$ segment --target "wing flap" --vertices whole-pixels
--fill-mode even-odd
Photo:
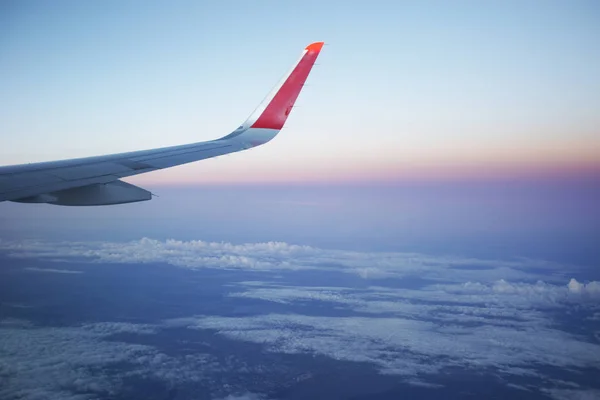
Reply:
[[[150,200],[152,196],[151,192],[131,184],[118,180],[103,184],[94,184],[67,189],[29,197],[17,200],[17,202],[26,203],[47,203],[56,205],[73,206],[92,206],[122,204]]]

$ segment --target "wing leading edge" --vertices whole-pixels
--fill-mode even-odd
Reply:
[[[230,134],[215,140],[190,144],[101,156],[0,167],[0,201],[12,201],[26,203],[46,203],[58,205],[108,205],[150,200],[152,195],[147,191],[118,179],[240,151],[265,144],[276,136],[282,128],[323,46],[324,42],[316,42],[306,47],[297,63],[282,79],[243,124]]]

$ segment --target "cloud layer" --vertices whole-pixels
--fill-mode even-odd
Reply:
[[[567,284],[556,286],[539,281],[535,283],[511,283],[501,280],[488,284],[467,282],[463,284],[434,284],[418,290],[372,286],[364,289],[331,287],[303,287],[242,281],[239,286],[245,290],[233,292],[229,296],[255,299],[284,304],[328,303],[330,307],[353,311],[357,315],[348,317],[279,314],[244,318],[226,318],[207,316],[177,321],[185,326],[214,329],[229,337],[269,344],[274,351],[297,352],[310,351],[341,359],[368,361],[380,365],[383,371],[411,375],[458,365],[465,367],[486,367],[537,375],[537,365],[545,365],[566,368],[600,368],[600,342],[566,332],[556,321],[556,316],[570,311],[574,307],[594,319],[599,307],[594,281],[584,286],[573,279]]]
[[[226,361],[220,360],[209,354],[196,352],[191,354],[169,355],[152,346],[117,340],[115,334],[153,335],[162,327],[153,325],[112,322],[87,324],[67,327],[49,327],[37,326],[29,321],[14,319],[0,320],[0,399],[53,399],[78,400],[104,398],[116,395],[123,388],[125,379],[136,378],[157,380],[169,386],[199,382],[219,394],[228,391],[217,385],[213,387],[214,378],[224,371],[236,370],[244,366],[230,356]],[[244,390],[231,384],[230,390]]]
[[[436,386],[426,378],[454,368],[473,371],[489,371],[510,383],[515,376],[531,379],[519,388],[539,392],[541,387],[552,387],[543,393],[559,399],[571,396],[586,396],[598,389],[554,378],[552,370],[578,371],[591,370],[600,372],[600,282],[577,280],[578,268],[537,260],[490,260],[409,253],[354,252],[293,245],[279,242],[243,244],[144,239],[131,242],[0,242],[0,250],[12,257],[54,261],[62,266],[88,261],[86,268],[102,268],[101,263],[165,263],[202,273],[206,268],[268,272],[259,275],[266,281],[229,281],[223,286],[222,299],[263,304],[265,312],[228,315],[201,314],[143,324],[112,322],[53,327],[37,326],[32,320],[0,319],[0,375],[6,383],[0,390],[0,397],[9,399],[62,398],[78,400],[113,395],[121,389],[125,378],[136,377],[154,378],[172,385],[188,382],[219,383],[223,372],[246,371],[252,366],[233,357],[217,358],[210,353],[167,354],[153,345],[121,340],[119,335],[154,336],[177,330],[214,332],[221,338],[260,345],[270,354],[318,355],[345,362],[369,363],[383,374],[399,376],[406,383]],[[358,286],[321,286],[294,282],[295,273],[357,275]],[[225,391],[214,391],[215,399],[268,399],[246,387],[232,385]],[[73,269],[28,267],[22,273],[43,272],[66,274],[82,272]],[[420,285],[393,285],[395,281],[419,276]],[[263,365],[258,369],[269,374]]]
[[[460,282],[481,279],[481,270],[486,270],[485,277],[489,280],[539,280],[539,271],[544,271],[544,280],[548,282],[561,282],[566,278],[565,270],[577,272],[577,266],[567,266],[542,260],[526,259],[504,260],[480,259],[452,256],[434,256],[416,253],[390,252],[363,252],[327,249],[276,242],[236,244],[217,242],[166,240],[162,241],[146,238],[137,241],[123,242],[88,242],[0,241],[0,249],[13,257],[26,258],[42,258],[52,260],[70,260],[110,263],[164,263],[192,269],[205,268],[237,269],[263,271],[328,270],[354,274],[366,279],[397,278],[416,276],[425,279]]]

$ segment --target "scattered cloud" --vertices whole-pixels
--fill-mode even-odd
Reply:
[[[489,283],[469,282],[461,284],[433,284],[417,289],[372,286],[365,288],[326,287],[308,286],[292,286],[265,283],[258,285],[254,283],[242,282],[238,284],[239,291],[231,291],[229,297],[251,298],[284,304],[312,301],[329,302],[361,312],[377,314],[390,314],[420,318],[429,315],[439,318],[448,309],[453,318],[480,317],[490,318],[489,323],[500,323],[504,321],[512,323],[512,319],[521,320],[525,318],[539,322],[537,316],[547,309],[562,308],[575,303],[588,303],[594,307],[600,299],[594,292],[581,291],[573,292],[571,287],[576,280],[572,279],[568,285],[554,285],[540,281],[533,283],[498,281]],[[590,318],[595,318],[594,308],[590,308]],[[598,282],[590,282],[585,287],[592,287]]]
[[[595,400],[600,399],[600,390],[585,390],[563,389],[549,389],[544,391],[554,399],[559,400]]]
[[[266,398],[262,395],[253,393],[246,392],[246,393],[235,395],[229,395],[226,397],[217,400],[262,400]]]
[[[539,260],[521,259],[504,261],[394,252],[359,252],[325,249],[277,242],[242,244],[143,239],[130,242],[82,242],[0,241],[0,250],[13,257],[97,263],[163,263],[200,271],[205,268],[277,272],[263,275],[266,281],[227,282],[223,295],[233,301],[251,299],[272,303],[266,314],[220,315],[200,315],[142,324],[115,322],[90,323],[69,327],[45,327],[17,318],[0,320],[0,375],[8,383],[0,389],[0,398],[49,398],[84,399],[113,395],[122,387],[125,376],[149,377],[173,384],[185,382],[214,382],[215,373],[251,367],[235,360],[226,362],[209,354],[168,355],[151,345],[119,341],[120,336],[136,335],[147,337],[181,329],[210,330],[228,339],[259,344],[272,353],[321,355],[337,360],[373,364],[383,373],[401,376],[404,382],[416,385],[434,385],[421,378],[452,368],[477,370],[488,369],[506,376],[516,376],[547,380],[549,367],[573,370],[600,369],[600,342],[595,331],[568,332],[568,324],[561,325],[556,317],[576,310],[578,316],[592,324],[597,323],[600,300],[600,281],[585,282],[577,276],[577,269]],[[303,286],[282,278],[286,272],[302,270],[354,274],[364,279],[358,287],[324,286]],[[597,393],[567,382],[554,381],[556,388],[545,392],[555,398],[586,398]],[[222,400],[261,400],[265,397],[238,386],[214,394]],[[423,284],[394,286],[382,278],[402,278],[418,277]],[[70,269],[27,267],[25,271],[69,274],[82,272]],[[531,390],[531,386],[510,384],[523,390]]]
[[[272,351],[292,354],[309,353],[324,355],[338,360],[366,362],[380,366],[383,373],[411,376],[426,373],[436,373],[447,367],[480,368],[494,368],[510,372],[509,367],[517,367],[537,373],[536,366],[543,365],[564,368],[597,368],[600,364],[600,346],[551,327],[523,325],[520,329],[499,325],[466,326],[458,324],[440,324],[433,321],[394,317],[346,317],[314,316],[295,314],[271,314],[245,317],[200,316],[169,321],[169,325],[197,329],[211,329],[228,338],[264,344]]]
[[[123,380],[129,377],[139,377],[159,380],[170,385],[193,382],[206,382],[208,387],[214,374],[226,370],[235,370],[235,365],[220,362],[210,355],[196,352],[177,357],[168,355],[151,346],[115,340],[114,336],[122,333],[149,334],[156,332],[157,327],[141,324],[110,322],[68,327],[43,327],[24,320],[8,319],[0,320],[0,376],[2,380],[0,387],[0,399],[57,399],[80,400],[114,396],[123,387]],[[215,393],[223,393],[222,388],[215,388]]]
[[[600,282],[593,281],[586,284],[578,282],[576,279],[571,279],[568,285],[569,290],[573,293],[591,297],[596,298],[600,298]]]
[[[64,274],[80,274],[84,272],[82,271],[73,270],[61,269],[44,268],[32,267],[28,267],[24,270],[35,272],[53,273]]]
[[[22,319],[16,318],[5,318],[1,320],[0,321],[0,328],[12,327],[23,328],[29,327],[33,327],[33,325],[30,321]]]
[[[33,399],[37,398],[56,399],[86,399],[96,395],[111,395],[119,385],[118,380],[106,374],[95,374],[91,372],[94,368],[119,363],[139,363],[140,357],[160,357],[159,353],[147,346],[101,340],[105,335],[88,328],[67,327],[63,328],[40,328],[28,325],[3,324],[0,334],[0,374],[3,378],[3,384],[0,390],[0,399]]]
[[[572,287],[583,285],[572,279],[568,284],[554,285],[539,281],[534,283],[498,281],[489,283],[469,282],[461,284],[433,284],[417,290],[412,289],[371,286],[366,288],[310,287],[289,286],[273,283],[239,282],[240,291],[232,291],[228,296],[255,299],[288,305],[329,303],[331,308],[344,308],[343,317],[293,314],[273,314],[262,316],[227,318],[208,316],[170,321],[175,324],[196,329],[212,329],[229,338],[265,344],[274,352],[319,354],[342,360],[365,361],[378,365],[383,373],[414,376],[438,372],[448,367],[477,368],[493,368],[507,375],[544,377],[543,366],[562,368],[600,368],[600,340],[566,332],[556,321],[557,314],[567,314],[574,309],[593,318],[596,314],[598,298],[584,290],[573,292]],[[584,287],[595,287],[593,281]]]
[[[170,239],[163,241],[144,238],[140,240],[125,242],[49,242],[29,240],[16,242],[0,240],[0,250],[15,258],[32,258],[52,260],[72,260],[107,263],[164,263],[192,269],[210,268],[239,269],[261,271],[310,270],[329,270],[355,274],[365,279],[399,278],[417,276],[423,279],[457,282],[473,281],[481,277],[484,269],[486,278],[493,281],[501,279],[512,280],[536,280],[539,276],[536,271],[543,270],[546,282],[557,282],[565,279],[564,271],[577,271],[576,266],[567,266],[545,261],[528,259],[502,260],[479,259],[451,256],[436,256],[414,253],[392,252],[363,252],[327,249],[276,242],[236,244],[222,242],[182,241]]]

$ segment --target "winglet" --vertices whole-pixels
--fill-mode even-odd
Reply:
[[[308,51],[313,51],[320,52],[324,44],[324,42],[316,42],[309,45],[304,49]]]
[[[325,42],[315,42],[305,47],[300,59],[290,72],[286,75],[242,126],[253,128],[280,130],[283,126],[288,117],[299,94]]]

